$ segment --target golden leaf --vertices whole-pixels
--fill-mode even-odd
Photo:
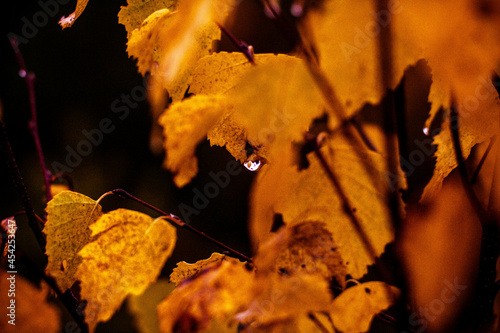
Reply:
[[[47,292],[33,286],[28,280],[17,274],[8,274],[3,268],[0,272],[0,303],[3,313],[3,317],[0,323],[0,331],[4,333],[33,332],[40,332],[55,333],[61,331],[60,322],[60,315],[57,307],[53,304],[47,302]],[[15,285],[13,293],[9,292],[13,283]]]
[[[234,88],[230,97],[230,103],[234,104],[235,112],[233,116],[234,121],[246,131],[248,140],[270,146],[275,141],[302,141],[304,132],[308,130],[313,119],[320,116],[324,113],[324,102],[302,59],[286,55],[279,55],[267,60],[265,64],[257,66],[248,71]]]
[[[343,203],[314,154],[308,154],[308,160],[310,164],[308,168],[300,171],[285,156],[266,166],[260,173],[252,190],[251,198],[250,226],[251,234],[255,246],[264,241],[270,236],[274,215],[280,213],[288,226],[308,220],[324,222],[338,246],[338,251],[344,262],[348,273],[354,278],[359,278],[367,272],[367,266],[374,263],[373,259],[345,211]],[[387,189],[397,191],[405,185],[398,182],[404,177],[397,177],[387,184],[388,177],[385,170],[385,158],[379,154],[366,150],[357,153],[354,149],[343,137],[327,140],[321,151],[330,167],[337,175],[340,184],[351,204],[352,213],[357,217],[364,232],[372,244],[377,256],[383,252],[386,244],[392,241],[394,236],[392,228],[390,211],[386,204]]]
[[[159,124],[163,127],[165,139],[164,144],[167,155],[163,165],[174,174],[174,181],[178,187],[185,186],[198,172],[197,160],[195,156],[195,150],[200,141],[204,139],[208,130],[214,126],[221,115],[230,107],[222,96],[202,96],[194,96],[181,102],[175,103],[163,113],[159,120]]]
[[[86,7],[89,1],[90,0],[77,0],[76,10],[67,17],[63,16],[59,21],[58,23],[61,25],[62,29],[68,28],[72,26],[73,25],[75,20],[82,14]]]
[[[264,248],[259,248],[259,255],[255,258],[255,263],[259,271],[263,269],[279,272],[286,275],[307,274],[316,274],[330,281],[334,277],[341,287],[345,287],[345,283],[346,269],[341,257],[337,250],[337,246],[334,241],[331,234],[326,228],[325,223],[320,222],[306,221],[282,228],[279,232],[285,234],[276,236],[267,243]]]
[[[249,292],[252,286],[253,272],[248,271],[242,264],[226,261],[222,261],[219,266],[209,268],[195,278],[182,284],[173,291],[157,308],[160,325],[160,332],[185,332],[201,330],[209,328],[213,319],[225,322],[233,315],[242,310],[250,301],[252,296]]]
[[[213,265],[219,264],[223,261],[230,261],[235,263],[239,263],[239,260],[219,253],[213,252],[210,258],[197,261],[196,263],[190,264],[183,261],[178,263],[177,264],[170,276],[170,282],[174,283],[176,287],[183,281],[197,276],[206,268]]]
[[[475,284],[480,254],[482,231],[480,222],[465,192],[459,179],[455,177],[449,179],[435,198],[429,201],[424,201],[418,209],[409,210],[398,242],[396,252],[400,255],[402,263],[407,275],[409,300],[414,309],[429,308],[428,314],[435,320],[425,320],[425,328],[435,332],[445,331],[449,324],[453,322],[469,301],[469,297],[473,291],[470,286]],[[439,307],[439,317],[434,314]]]
[[[118,14],[119,23],[125,26],[128,34],[129,42],[130,44],[130,37],[132,32],[137,29],[146,24],[146,19],[155,12],[163,9],[167,9],[170,11],[174,11],[177,1],[175,0],[127,0],[127,6],[122,6]]]
[[[485,9],[475,0],[444,1],[390,2],[387,11],[377,11],[371,0],[355,1],[326,1],[322,11],[313,12],[309,19],[311,36],[304,36],[316,41],[321,67],[334,88],[347,116],[353,115],[366,103],[378,104],[387,88],[393,89],[402,76],[405,69],[420,59],[426,59],[432,71],[433,81],[429,95],[432,108],[426,125],[427,129],[440,107],[449,108],[452,95],[456,99],[462,122],[461,129],[463,136],[461,140],[464,156],[468,157],[471,147],[489,138],[499,130],[500,106],[497,93],[490,81],[490,76],[497,67],[500,56],[500,6],[494,1]],[[423,198],[430,197],[439,190],[443,179],[457,166],[446,122],[441,134],[435,137],[437,163],[434,175],[424,193]],[[389,87],[383,86],[380,62],[381,55],[378,46],[381,29],[390,28],[391,40],[393,76]],[[331,128],[339,124],[336,118],[331,117]]]
[[[334,326],[339,330],[345,333],[356,333],[367,332],[370,328],[371,321],[375,315],[393,305],[400,294],[400,290],[395,287],[388,285],[383,282],[374,281],[370,282],[362,283],[344,290],[339,296],[335,298],[331,306],[330,314],[332,318]]]
[[[127,304],[129,312],[133,315],[136,327],[140,333],[159,333],[158,319],[156,313],[156,306],[175,289],[175,285],[164,279],[159,279],[148,287],[141,295],[130,295],[127,299]]]
[[[71,287],[76,280],[75,274],[82,259],[76,255],[91,239],[91,230],[87,227],[96,221],[102,214],[102,208],[92,199],[80,193],[68,191],[63,191],[55,196],[48,202],[47,209],[47,221],[43,230],[47,237],[46,254],[48,258],[48,264],[45,271],[55,279],[59,288],[63,291]]]
[[[128,294],[138,295],[144,292],[149,285],[157,279],[165,262],[172,253],[176,242],[176,229],[163,219],[154,220],[150,217],[141,213],[124,209],[118,209],[104,215],[91,225],[92,237],[96,236],[96,240],[86,245],[79,253],[82,258],[82,262],[78,268],[76,275],[81,282],[81,294],[83,299],[87,300],[87,305],[85,309],[85,319],[89,326],[89,331],[93,332],[98,322],[107,321],[120,306]]]
[[[292,276],[282,275],[273,272],[269,274],[264,274],[256,278],[253,288],[253,292],[254,296],[246,311],[237,314],[235,318],[250,328],[290,320],[297,316],[311,312],[318,311],[325,311],[329,308],[332,298],[329,289],[328,283],[322,276],[309,274],[300,273]]]

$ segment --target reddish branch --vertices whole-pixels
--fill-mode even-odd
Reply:
[[[31,118],[29,124],[29,128],[34,140],[36,149],[43,174],[46,198],[47,203],[52,197],[50,187],[51,174],[46,165],[39,135],[37,116],[36,101],[34,85],[35,77],[34,73],[28,71],[25,64],[22,54],[18,46],[18,40],[14,37],[10,37],[9,39],[15,54],[20,70],[19,72],[20,76],[25,78],[26,83],[29,95]]]
[[[107,193],[115,194],[125,198],[131,199],[155,211],[163,216],[164,218],[182,228],[186,229],[199,235],[205,238],[223,248],[238,257],[250,263],[253,262],[251,258],[235,250],[215,239],[196,229],[183,221],[178,217],[172,214],[167,213],[152,205],[130,194],[122,189],[116,189]]]

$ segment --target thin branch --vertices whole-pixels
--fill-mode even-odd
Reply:
[[[14,185],[23,204],[28,219],[28,223],[34,234],[42,252],[45,252],[46,241],[36,217],[31,201],[16,161],[6,131],[4,122],[0,119],[0,146],[8,166]]]
[[[484,232],[486,220],[487,222],[486,214],[472,188],[468,175],[466,167],[464,158],[462,154],[459,131],[459,126],[458,119],[459,117],[454,99],[452,99],[450,111],[450,119],[449,123],[455,155],[458,165],[459,174],[467,196],[477,215],[480,220]]]
[[[253,48],[252,46],[247,44],[243,41],[238,39],[224,27],[222,25],[218,24],[217,23],[218,26],[221,30],[233,43],[245,56],[248,60],[251,63],[255,65],[255,59],[254,55]]]
[[[20,71],[20,76],[25,78],[26,83],[29,95],[31,118],[29,124],[29,128],[34,140],[37,153],[43,175],[46,198],[47,203],[52,198],[50,186],[51,173],[46,166],[39,135],[37,116],[36,101],[34,85],[35,77],[34,73],[28,71],[25,64],[22,54],[18,46],[18,40],[14,37],[10,37],[9,39],[19,65]]]
[[[388,172],[393,175],[397,175],[399,168],[399,149],[397,139],[397,133],[404,130],[404,128],[397,128],[404,126],[404,119],[396,113],[394,102],[391,98],[386,98],[383,103],[385,113],[383,125],[385,136],[386,167]],[[390,90],[394,82],[392,54],[392,41],[391,26],[390,21],[386,27],[381,28],[378,40],[378,46],[382,86]],[[401,222],[399,204],[398,192],[388,189],[388,207],[390,208],[392,221],[397,231]],[[388,12],[389,0],[375,0],[377,13]]]
[[[494,144],[496,140],[496,136],[495,136],[493,137],[492,137],[488,145],[488,146],[476,168],[476,169],[470,181],[471,185],[473,185],[477,182],[479,174],[486,159],[490,152],[492,147]]]
[[[182,228],[186,229],[199,235],[205,238],[223,248],[238,257],[248,262],[253,262],[251,258],[235,250],[215,239],[196,229],[183,221],[178,217],[172,214],[167,213],[152,205],[130,194],[122,189],[116,189],[109,192],[125,198],[131,199],[155,211],[165,217],[169,221],[173,223]]]

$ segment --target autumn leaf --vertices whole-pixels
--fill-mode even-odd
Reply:
[[[282,275],[274,272],[269,274],[265,274],[257,278],[253,286],[253,292],[254,296],[246,311],[237,314],[235,318],[251,330],[254,327],[291,320],[296,316],[316,311],[324,311],[328,309],[332,299],[329,289],[328,283],[322,276],[318,275],[301,273],[292,276]]]
[[[362,283],[344,290],[339,296],[335,298],[331,306],[330,314],[335,327],[342,332],[347,333],[359,333],[369,331],[372,320],[375,315],[393,305],[401,293],[398,289],[383,282],[375,281]]]
[[[176,232],[174,227],[161,218],[154,220],[150,217],[141,213],[124,209],[117,209],[100,217],[95,223],[91,225],[92,236],[97,238],[88,244],[78,253],[82,260],[76,275],[81,282],[81,297],[87,301],[85,312],[85,319],[92,333],[98,322],[107,321],[120,306],[128,294],[138,295],[142,294],[150,284],[156,280],[165,262],[172,253],[176,242]]]
[[[3,317],[0,323],[0,331],[4,333],[33,332],[40,332],[55,333],[61,331],[60,322],[60,315],[57,307],[47,301],[47,292],[41,290],[33,285],[26,279],[18,274],[9,274],[2,269],[0,275],[0,305],[3,311]],[[15,296],[9,296],[13,283],[14,287],[14,292]]]
[[[321,95],[303,60],[292,56],[284,55],[279,55],[258,66],[248,72],[233,89],[230,100],[236,110],[233,116],[234,121],[246,131],[248,140],[271,146],[275,141],[286,142],[302,140],[304,134],[309,128],[313,119],[323,115],[325,104]],[[276,150],[280,149],[283,145],[277,145]]]
[[[397,251],[407,275],[409,299],[413,309],[428,308],[432,306],[436,309],[442,305],[443,309],[439,311],[439,316],[435,316],[434,310],[428,310],[434,321],[425,320],[425,328],[434,331],[445,331],[456,318],[464,306],[471,301],[469,297],[473,291],[470,286],[475,284],[480,254],[482,231],[480,222],[456,174],[455,177],[446,182],[442,189],[434,199],[422,202],[422,207],[410,210],[404,223],[401,235],[397,243]]]
[[[154,13],[163,9],[167,9],[171,12],[175,9],[177,1],[175,0],[127,0],[127,6],[122,6],[118,14],[119,23],[125,26],[128,34],[129,42],[130,44],[130,38],[133,31],[145,25],[148,27],[147,18]],[[149,45],[153,47],[155,45]]]
[[[468,157],[471,147],[498,132],[500,108],[497,94],[490,80],[490,76],[497,67],[500,59],[500,6],[496,3],[482,9],[478,2],[472,0],[446,1],[390,2],[387,11],[376,11],[372,1],[344,1],[326,1],[321,10],[314,11],[309,15],[308,26],[304,37],[314,41],[319,55],[321,68],[334,88],[347,116],[352,116],[366,103],[378,104],[387,88],[394,89],[407,67],[420,59],[426,59],[432,71],[433,81],[429,97],[433,108],[426,125],[427,129],[440,107],[449,108],[452,95],[456,100],[461,120],[461,140],[464,156]],[[435,137],[437,162],[434,175],[424,193],[423,198],[428,198],[438,191],[444,178],[456,167],[448,126],[445,121],[442,133]],[[390,27],[393,75],[390,87],[383,86],[380,64],[380,51],[378,47],[380,30]],[[330,122],[331,129],[339,124]]]
[[[175,285],[164,279],[159,279],[148,287],[141,295],[130,295],[127,299],[128,312],[131,313],[134,318],[135,325],[140,333],[159,333],[158,320],[156,313],[156,306],[173,291],[175,287]]]
[[[55,279],[59,288],[63,291],[71,287],[76,280],[75,273],[82,260],[77,254],[91,239],[91,231],[88,227],[102,216],[102,208],[96,201],[80,193],[68,191],[64,191],[54,196],[47,206],[47,219],[43,231],[47,237],[46,254],[48,258],[48,264],[45,271]]]
[[[174,283],[176,287],[183,281],[187,279],[195,277],[201,273],[207,267],[212,265],[219,264],[224,261],[230,261],[235,263],[239,263],[239,260],[227,256],[216,252],[215,252],[207,259],[200,260],[195,263],[191,264],[184,262],[179,262],[172,272],[170,276],[170,282]]]
[[[90,0],[77,0],[76,10],[67,17],[63,16],[59,21],[59,23],[63,29],[71,27],[76,19],[82,14],[86,7],[89,1]]]
[[[266,270],[287,275],[309,274],[322,276],[326,280],[330,281],[333,276],[341,287],[345,287],[345,283],[346,269],[331,234],[326,228],[325,223],[319,222],[307,221],[290,226],[286,226],[279,230],[279,235],[277,235],[259,249],[258,255],[255,259],[255,263],[259,271]]]
[[[244,308],[251,300],[252,296],[249,292],[252,286],[254,273],[248,270],[242,264],[226,261],[222,261],[219,266],[209,268],[195,278],[187,281],[175,289],[157,308],[160,325],[160,332],[185,332],[202,330],[209,328],[212,320],[219,320],[223,322]]]
[[[201,95],[199,96],[194,96],[186,100],[174,104],[166,110],[159,120],[159,124],[163,127],[163,131],[165,138],[164,145],[167,155],[164,162],[164,166],[174,174],[174,181],[178,187],[184,187],[197,174],[198,170],[197,160],[195,156],[195,150],[197,145],[205,138],[207,131],[211,129],[216,124],[218,119],[230,106],[226,104],[224,99],[218,95],[208,96]]]
[[[270,237],[275,214],[282,214],[284,223],[291,226],[306,221],[324,222],[338,247],[338,252],[342,258],[348,273],[354,278],[359,278],[367,272],[367,266],[374,263],[374,259],[367,250],[364,243],[344,210],[344,203],[337,193],[316,157],[312,153],[307,156],[310,166],[300,172],[286,155],[265,167],[258,176],[251,193],[250,231],[255,247]],[[366,150],[357,152],[342,136],[327,141],[321,150],[329,166],[337,175],[341,186],[352,205],[352,212],[358,219],[362,229],[371,243],[377,256],[383,252],[386,245],[394,239],[389,208],[386,206],[388,189],[397,190],[406,186],[400,183],[401,177],[389,180],[385,168],[385,158],[377,153]]]

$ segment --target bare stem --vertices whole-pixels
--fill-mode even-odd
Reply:
[[[14,185],[23,204],[28,219],[28,223],[34,234],[42,252],[45,252],[46,241],[36,217],[31,201],[16,161],[5,129],[5,124],[0,119],[0,146],[9,168]]]
[[[253,46],[249,45],[243,41],[238,39],[230,32],[224,27],[222,25],[218,24],[217,24],[221,30],[246,57],[250,63],[255,64],[254,54],[253,51]]]
[[[167,213],[152,205],[130,194],[122,189],[116,189],[109,192],[125,198],[131,199],[155,211],[160,214],[169,221],[177,225],[178,226],[191,231],[205,238],[223,248],[238,257],[248,262],[253,262],[251,258],[235,250],[215,239],[196,229],[183,221],[178,217],[172,214]]]
[[[35,77],[34,73],[28,71],[25,64],[22,54],[18,46],[18,40],[14,37],[10,37],[9,39],[19,65],[20,71],[20,76],[25,78],[26,83],[29,95],[31,118],[29,124],[29,128],[34,140],[37,153],[43,175],[45,189],[46,199],[48,203],[52,198],[50,186],[51,174],[46,165],[39,135],[37,116],[36,101],[34,85]]]

